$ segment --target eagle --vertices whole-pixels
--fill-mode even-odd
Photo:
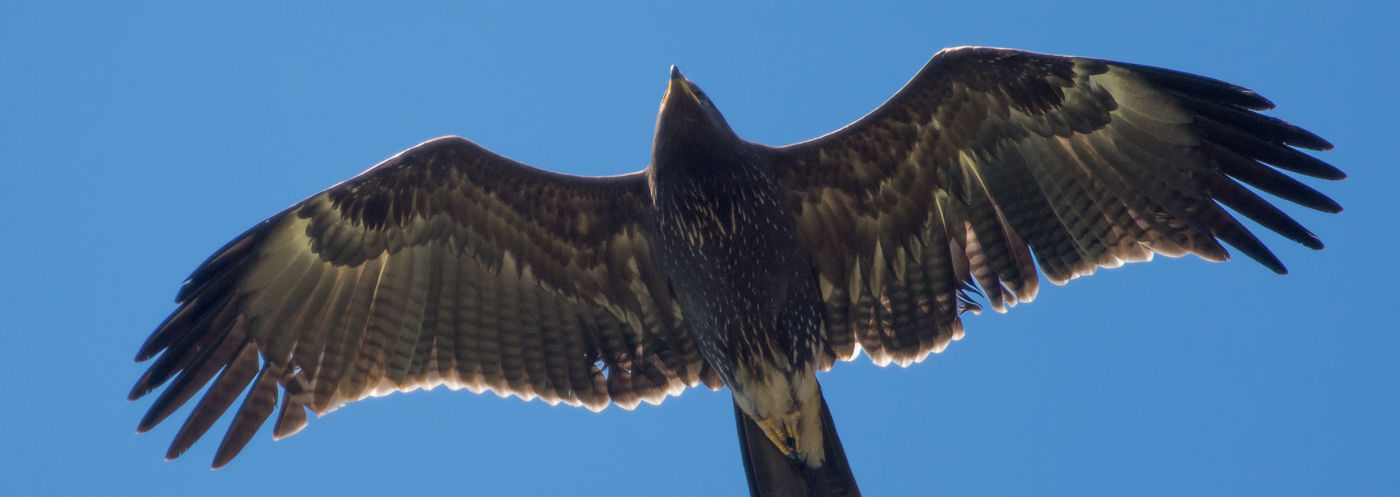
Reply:
[[[748,482],[754,495],[855,495],[859,493],[815,374],[863,353],[876,364],[909,366],[964,336],[961,315],[988,307],[999,312],[1036,297],[1041,276],[1056,284],[1159,254],[1226,261],[1230,246],[1281,275],[1286,267],[1226,208],[1305,247],[1322,249],[1322,241],[1257,192],[1327,213],[1341,212],[1341,205],[1287,173],[1332,180],[1346,177],[1340,170],[1299,150],[1330,150],[1326,139],[1260,112],[1274,104],[1248,89],[1211,78],[1130,63],[993,48],[963,47],[940,51],[896,94],[862,119],[823,136],[780,148],[747,141],[733,131],[710,98],[673,66],[658,115],[650,163],[642,171],[610,177],[580,177],[536,169],[454,136],[425,141],[262,221],[215,252],[182,283],[174,310],[139,348],[136,361],[154,360],[129,393],[132,401],[166,385],[139,423],[138,433],[152,429],[203,390],[165,456],[179,457],[242,397],[212,461],[215,468],[227,465],[273,415],[273,438],[294,435],[317,416],[366,397],[444,386],[590,408],[655,404],[697,385],[730,390]]]

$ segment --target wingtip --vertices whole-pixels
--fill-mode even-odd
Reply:
[[[149,360],[162,350],[165,349],[167,344],[162,342],[167,338],[160,332],[166,328],[165,323],[161,323],[163,324],[145,340],[134,357],[134,363],[140,363]],[[178,312],[169,317],[165,320],[169,322]]]
[[[149,431],[165,419],[166,416],[157,416],[155,412],[149,410],[143,417],[138,424],[137,433],[145,433]]]
[[[225,454],[221,451],[215,458],[211,466],[211,471],[220,469],[228,465],[236,455],[237,452],[231,455]]]
[[[1269,99],[1250,89],[1227,83],[1224,83],[1235,88],[1245,100],[1243,103],[1245,107],[1255,111],[1271,110],[1277,107],[1275,103]]]
[[[1317,151],[1325,151],[1334,149],[1333,144],[1319,135],[1308,130],[1284,121],[1274,118],[1270,118],[1280,125],[1279,133],[1283,143],[1290,146]]]
[[[1285,143],[1289,145],[1317,151],[1328,151],[1336,148],[1331,142],[1309,131],[1294,127],[1300,133]]]
[[[154,386],[149,386],[145,375],[132,387],[127,396],[127,401],[135,401],[147,395],[154,390]]]
[[[1336,214],[1341,212],[1345,209],[1337,202],[1330,198],[1323,196],[1317,202],[1309,204],[1303,204],[1306,206],[1321,212],[1332,214]]]

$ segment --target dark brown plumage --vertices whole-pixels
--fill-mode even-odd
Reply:
[[[139,426],[142,432],[162,421],[212,381],[166,454],[175,458],[203,434],[243,391],[250,390],[215,457],[215,467],[228,463],[277,408],[274,437],[290,436],[307,424],[306,408],[320,414],[364,397],[445,384],[590,407],[656,402],[696,384],[733,386],[746,458],[776,449],[813,467],[838,465],[834,478],[850,477],[831,423],[813,376],[813,411],[793,412],[793,428],[755,414],[766,396],[795,391],[743,380],[749,374],[782,372],[794,385],[863,349],[877,363],[911,364],[962,336],[961,311],[981,309],[976,292],[996,311],[1035,298],[1038,266],[1053,284],[1161,253],[1225,260],[1223,241],[1280,274],[1285,268],[1223,205],[1300,244],[1321,249],[1318,238],[1241,183],[1314,210],[1340,212],[1338,204],[1279,170],[1336,180],[1342,172],[1294,148],[1328,149],[1328,142],[1291,124],[1255,113],[1273,105],[1247,89],[1199,76],[1129,64],[1000,49],[966,48],[941,51],[893,98],[855,123],[818,139],[779,148],[739,140],[700,90],[676,73],[659,119],[652,164],[644,172],[588,179],[532,169],[459,138],[439,138],[414,147],[261,223],[221,249],[191,275],[177,297],[179,308],[142,344],[137,360],[156,359],[130,392],[134,400],[169,382]],[[749,448],[756,433],[764,433],[777,445]],[[807,449],[797,437],[805,433],[823,442]]]

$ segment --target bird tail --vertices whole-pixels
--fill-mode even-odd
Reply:
[[[740,448],[752,497],[858,497],[860,493],[850,468],[828,407],[818,388],[824,457],[821,467],[813,468],[795,458],[785,455],[770,440],[762,429],[736,405],[734,409],[738,429]]]

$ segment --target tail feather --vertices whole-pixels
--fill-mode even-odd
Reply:
[[[767,437],[761,428],[735,405],[735,414],[740,446],[750,491],[752,497],[858,497],[860,493],[836,431],[835,425],[823,395],[821,399],[821,420],[825,457],[821,467],[813,468],[796,459],[784,455]]]

